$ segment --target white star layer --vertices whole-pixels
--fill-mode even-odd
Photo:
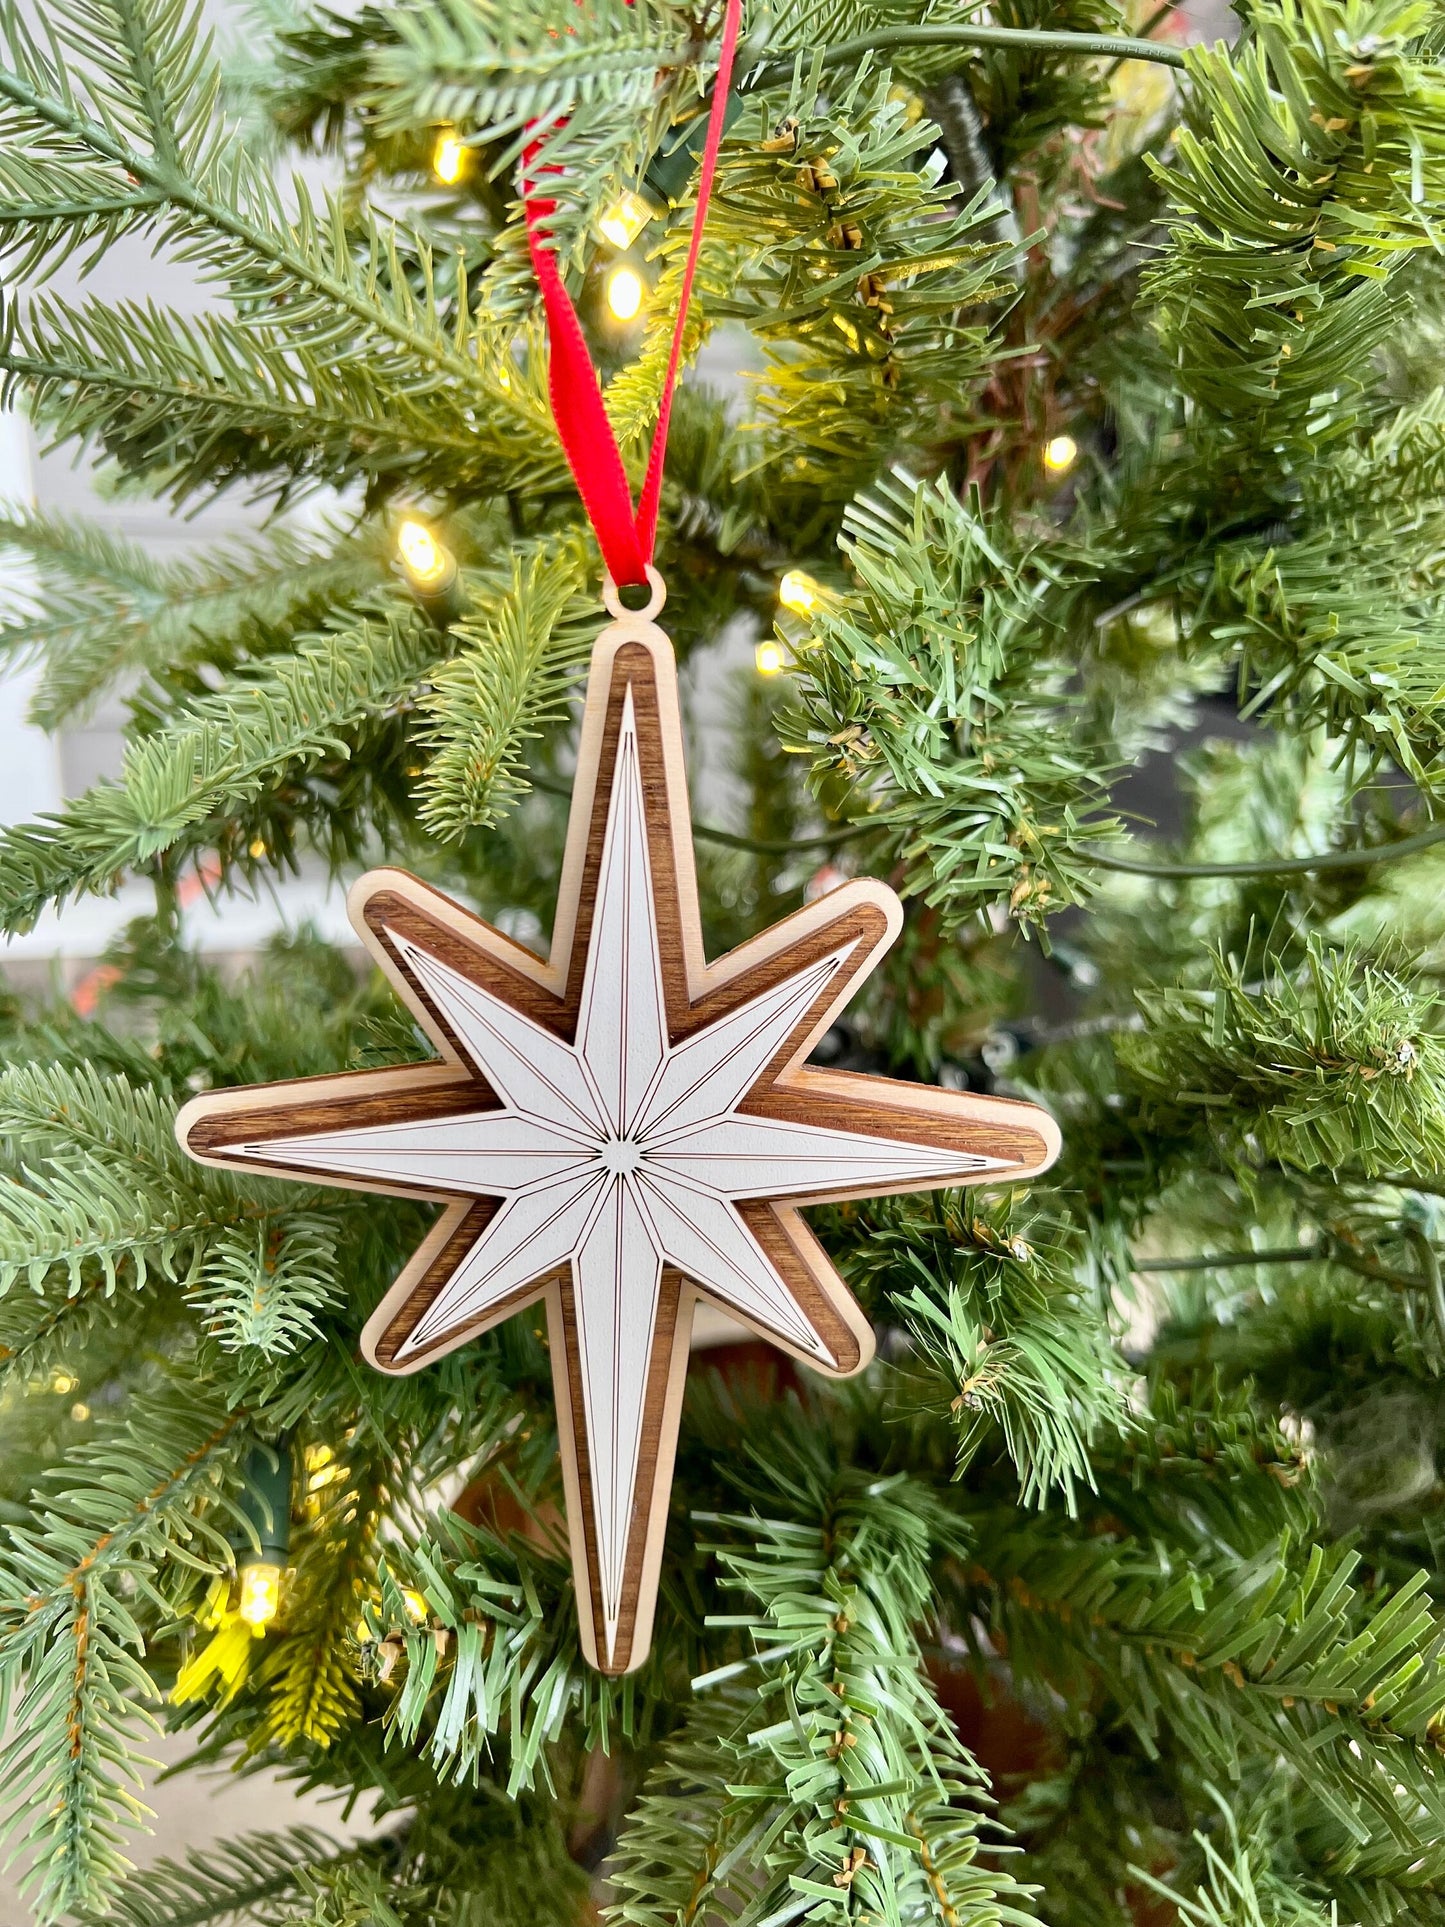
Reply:
[[[678,1044],[670,1044],[631,692],[626,697],[575,1041],[563,1040],[392,929],[388,935],[502,1105],[470,1114],[268,1140],[241,1148],[267,1163],[499,1197],[505,1202],[398,1351],[399,1362],[478,1319],[528,1284],[571,1266],[599,1570],[609,1661],[617,1631],[662,1268],[674,1267],[722,1306],[824,1367],[838,1363],[735,1206],[740,1198],[805,1199],[862,1188],[884,1191],[923,1182],[944,1183],[1004,1163],[987,1157],[743,1113],[738,1107],[856,946],[847,944]]]

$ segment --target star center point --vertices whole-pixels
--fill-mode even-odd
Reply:
[[[603,1145],[599,1153],[599,1161],[603,1169],[613,1176],[625,1177],[635,1173],[642,1160],[642,1147],[634,1138],[610,1138]]]

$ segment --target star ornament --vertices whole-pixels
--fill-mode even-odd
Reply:
[[[358,932],[436,1047],[440,1062],[210,1093],[186,1105],[176,1124],[181,1145],[203,1163],[442,1202],[440,1218],[365,1328],[361,1349],[380,1370],[409,1374],[540,1299],[546,1305],[581,1636],[590,1663],[614,1675],[639,1667],[648,1652],[693,1312],[704,1299],[817,1371],[842,1378],[871,1358],[872,1331],[801,1215],[798,1205],[946,1185],[1025,1179],[1050,1164],[1060,1145],[1054,1121],[1032,1105],[808,1066],[807,1055],[900,930],[901,905],[878,881],[851,881],[713,964],[703,956],[672,645],[650,620],[661,600],[640,616],[619,607],[594,648],[551,955],[544,961],[426,884],[397,869],[371,871],[354,886],[349,910]]]

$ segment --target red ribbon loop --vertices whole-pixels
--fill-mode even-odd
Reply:
[[[640,500],[634,513],[628,480],[576,310],[562,280],[544,223],[555,212],[556,201],[535,194],[534,171],[544,143],[534,142],[524,152],[522,178],[523,203],[532,262],[542,296],[550,346],[549,389],[559,435],[609,574],[617,584],[643,584],[653,556],[668,433],[688,311],[722,136],[735,52],[740,32],[742,0],[727,0],[691,236],[657,423]]]

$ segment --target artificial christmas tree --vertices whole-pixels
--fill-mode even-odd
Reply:
[[[133,717],[124,773],[0,840],[3,927],[135,873],[154,882],[156,913],[114,950],[97,1014],[15,998],[3,1010],[0,1643],[6,1796],[40,1914],[135,1923],[578,1923],[603,1904],[627,1922],[1229,1923],[1445,1921],[1445,1626],[1438,1611],[1445,1147],[1440,691],[1445,682],[1439,218],[1445,197],[1445,39],[1430,6],[1257,0],[1232,46],[1188,50],[1107,4],[787,8],[746,18],[730,90],[715,88],[724,20],[654,4],[453,1],[274,18],[227,77],[184,1],[67,0],[0,20],[0,223],[8,265],[0,364],[43,435],[96,453],[116,482],[193,507],[232,487],[277,507],[329,488],[328,519],[164,566],[87,527],[14,513],[3,531],[39,582],[3,635],[43,664],[35,712],[53,727],[121,688]],[[305,932],[224,975],[179,942],[178,899],[197,874],[219,892],[303,862],[399,863],[546,957],[603,574],[557,398],[559,287],[571,286],[634,483],[664,391],[708,124],[722,135],[684,348],[745,377],[678,390],[656,536],[695,747],[731,743],[732,817],[694,822],[700,955],[716,959],[852,878],[881,877],[906,905],[901,937],[813,1054],[820,1090],[866,1071],[934,1086],[939,1113],[1051,1112],[1064,1150],[1043,1178],[817,1206],[808,1221],[876,1340],[868,1369],[837,1384],[743,1344],[693,1355],[659,1549],[652,1653],[622,1679],[589,1667],[573,1589],[546,1323],[528,1309],[402,1378],[370,1369],[360,1334],[436,1221],[435,1204],[193,1163],[173,1136],[178,1110],[223,1114],[236,1087],[313,1077],[446,1078],[389,985]],[[194,1736],[195,1751],[380,1802],[377,1838],[346,1849],[299,1830],[128,1875],[135,1763],[157,1718]],[[214,299],[200,318],[44,292],[47,275],[132,235],[192,264]],[[749,631],[758,651],[723,721],[700,671]],[[1184,816],[1167,843],[1147,818],[1176,799],[1127,775],[1170,764]],[[287,164],[319,148],[338,185],[324,197]]]

